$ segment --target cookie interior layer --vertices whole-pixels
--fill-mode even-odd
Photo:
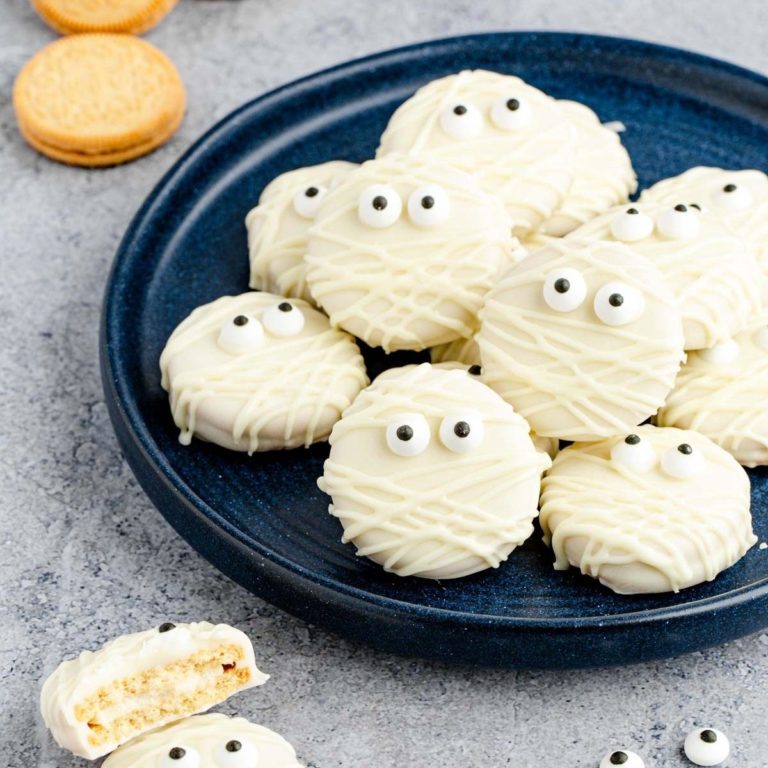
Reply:
[[[241,631],[227,625],[202,623],[166,625],[143,632],[119,637],[95,652],[86,651],[75,659],[63,662],[45,682],[41,697],[41,712],[57,743],[78,755],[91,759],[105,754],[138,734],[172,721],[207,709],[243,689],[262,684],[268,678],[256,668],[251,642]]]

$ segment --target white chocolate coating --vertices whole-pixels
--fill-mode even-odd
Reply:
[[[299,298],[312,303],[312,297],[306,285],[306,271],[304,262],[307,246],[307,234],[314,217],[301,216],[294,203],[295,197],[303,191],[313,187],[318,191],[318,198],[336,185],[356,165],[345,161],[331,161],[323,164],[301,168],[281,174],[264,188],[257,206],[250,210],[245,219],[248,235],[250,266],[250,288],[267,291],[289,297]]]
[[[559,207],[572,182],[576,141],[576,131],[565,110],[553,99],[517,77],[481,70],[463,72],[433,81],[420,89],[396,110],[382,136],[377,158],[393,152],[405,152],[438,158],[476,176],[485,190],[500,197],[514,222],[515,234],[521,237],[535,229]],[[476,130],[464,138],[450,135],[445,131],[443,115],[455,105],[466,105],[474,122],[479,118]],[[504,100],[517,98],[526,116],[505,130],[494,121],[494,115]]]
[[[331,323],[384,350],[421,349],[460,338],[470,338],[475,331],[482,298],[502,268],[520,255],[519,244],[511,235],[511,224],[499,200],[481,191],[472,178],[451,167],[411,157],[392,155],[365,163],[351,173],[326,197],[310,231],[307,258],[307,280],[314,298],[330,317]],[[405,202],[421,189],[436,184],[445,191],[451,211],[447,220],[426,227],[412,222]],[[377,193],[386,192],[392,199],[388,211],[398,200],[402,206],[399,217],[388,226],[369,226],[361,221],[358,209],[361,201],[373,199],[371,188]]]
[[[577,141],[573,182],[558,210],[542,224],[541,232],[554,236],[563,236],[613,206],[626,202],[637,187],[637,180],[629,155],[616,132],[604,126],[594,112],[587,106],[573,101],[561,100],[557,103],[563,108],[577,130]]]
[[[427,363],[386,371],[358,396],[331,434],[331,451],[318,486],[332,497],[331,514],[339,518],[344,528],[343,540],[354,543],[360,556],[366,556],[398,575],[438,579],[457,578],[497,566],[532,534],[542,473],[550,464],[549,458],[536,450],[529,436],[528,425],[508,404],[464,369],[435,367]],[[386,434],[389,423],[399,414],[421,414],[432,434],[428,446],[416,456],[398,456],[387,447]],[[445,419],[480,419],[484,431],[482,442],[467,452],[454,452],[440,440],[440,427]]]
[[[455,361],[468,366],[480,364],[480,351],[474,336],[469,338],[461,338],[451,342],[430,348],[430,360],[434,363],[441,363]]]
[[[104,761],[103,768],[155,768],[175,765],[182,768],[301,768],[293,748],[282,736],[264,727],[250,722],[241,717],[230,717],[216,713],[186,718],[139,737],[116,750]],[[163,761],[174,747],[184,749],[186,753],[182,759]],[[237,752],[227,752],[226,746],[229,741],[238,741],[242,747]]]
[[[697,432],[644,425],[631,431],[656,449],[658,460],[654,467],[642,472],[610,459],[613,446],[625,438],[624,433],[593,444],[578,443],[559,452],[543,481],[540,519],[546,542],[550,543],[556,556],[555,568],[562,571],[572,565],[620,594],[672,592],[712,579],[739,560],[757,540],[752,531],[749,478],[735,460],[710,440]],[[663,456],[686,443],[701,460],[700,472],[689,478],[670,477],[663,470]]]
[[[672,295],[658,271],[649,262],[616,243],[580,243],[567,239],[554,241],[508,271],[487,296],[477,340],[481,351],[483,379],[523,416],[537,435],[572,440],[594,440],[630,429],[656,412],[672,387],[684,355],[681,315]],[[619,281],[643,296],[644,310],[638,319],[622,326],[606,325],[596,316],[595,303],[605,285]],[[583,304],[571,311],[556,311],[545,302],[544,287],[547,277],[572,268],[580,273],[588,289]]]
[[[671,426],[700,431],[731,454],[743,465],[751,467],[768,464],[768,349],[760,344],[761,337],[768,325],[763,324],[739,334],[731,340],[706,351],[691,352],[686,363],[679,372],[674,388],[655,419],[660,426]]]
[[[747,327],[762,308],[762,278],[750,246],[726,227],[718,217],[710,215],[706,210],[698,212],[687,203],[685,213],[675,213],[669,204],[647,203],[633,203],[613,208],[572,232],[568,237],[585,241],[617,241],[611,226],[616,218],[625,216],[629,207],[653,219],[657,227],[648,237],[625,243],[632,251],[652,261],[663,274],[680,304],[683,317],[686,349],[701,349],[710,347]],[[681,224],[675,227],[668,222],[673,215],[681,218]],[[683,236],[671,237],[660,233],[660,226],[668,232],[673,231]]]
[[[177,625],[169,631],[161,632],[157,628],[116,638],[95,652],[84,651],[76,658],[62,662],[46,680],[41,693],[40,707],[44,721],[59,745],[82,757],[94,759],[117,747],[118,743],[108,743],[95,747],[89,738],[91,732],[88,722],[80,721],[76,715],[77,706],[100,690],[119,680],[127,680],[136,675],[183,660],[201,651],[214,650],[224,645],[233,645],[241,649],[244,660],[239,664],[250,669],[250,681],[243,689],[263,684],[269,678],[256,667],[252,644],[246,635],[236,628],[223,624],[215,625],[205,622]],[[100,712],[102,724],[108,724],[110,717],[125,714],[117,707]],[[135,699],[121,705],[134,707],[151,706],[154,702]],[[190,680],[190,695],[201,681]],[[151,727],[168,722],[167,718]],[[196,714],[194,708],[186,714]]]
[[[367,383],[363,360],[353,339],[346,334],[331,327],[326,317],[298,298],[288,302],[305,317],[303,328],[294,336],[280,336],[269,332],[270,322],[263,323],[264,314],[285,299],[268,293],[250,292],[236,296],[224,297],[194,310],[173,332],[161,356],[162,386],[169,394],[174,421],[181,431],[180,441],[188,445],[193,435],[233,450],[253,452],[307,446],[326,438],[344,409]],[[222,327],[239,315],[248,316],[263,329],[263,343],[241,352],[232,352],[220,345],[219,338]]]

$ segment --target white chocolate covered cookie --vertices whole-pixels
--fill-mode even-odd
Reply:
[[[241,718],[215,713],[189,717],[137,738],[113,752],[103,763],[103,768],[301,768],[293,748],[285,739],[275,732]]]
[[[714,578],[741,558],[757,540],[752,531],[749,478],[735,460],[726,452],[698,432],[645,425],[596,443],[573,445],[559,452],[543,482],[540,520],[546,541],[551,544],[556,557],[555,568],[564,571],[570,564],[620,594],[674,592]]]
[[[732,339],[705,350],[689,353],[687,361],[678,374],[675,386],[655,419],[659,425],[685,428],[702,432],[735,457],[741,464],[751,467],[768,464],[768,324],[763,324],[739,334]]]
[[[228,625],[202,622],[187,624],[164,623],[158,628],[119,637],[95,652],[85,651],[78,658],[62,662],[46,681],[41,692],[41,710],[44,721],[59,745],[82,757],[93,759],[103,755],[137,735],[172,721],[207,709],[239,691],[262,684],[268,679],[255,665],[253,647],[244,633]]]
[[[734,233],[717,217],[686,202],[673,205],[653,203],[634,203],[614,208],[573,231],[568,237],[584,241],[622,242],[638,254],[651,260],[663,274],[680,304],[683,317],[686,349],[708,348],[747,327],[762,310],[762,277],[751,247]]]
[[[484,296],[501,269],[519,256],[519,243],[512,237],[510,221],[499,200],[483,192],[471,177],[447,165],[400,155],[392,155],[365,163],[351,172],[327,195],[310,230],[307,257],[307,281],[314,299],[330,315],[331,323],[388,352],[400,349],[418,350],[458,338],[470,338],[477,328],[477,314]]]
[[[396,110],[382,136],[377,157],[393,152],[406,152],[440,159],[476,176],[485,190],[501,197],[514,223],[516,235],[521,236],[535,229],[559,207],[572,182],[577,132],[567,114],[557,101],[517,77],[481,70],[463,72],[433,81],[420,89]]]
[[[618,134],[602,124],[596,114],[586,105],[573,101],[561,100],[557,103],[563,108],[577,130],[577,143],[575,155],[574,180],[562,204],[554,214],[543,223],[541,230],[546,235],[563,236],[613,206],[626,202],[637,187],[637,179],[628,153],[622,144]]]
[[[308,446],[327,437],[346,406],[367,383],[364,362],[352,337],[330,326],[327,317],[299,299],[288,300],[269,293],[251,292],[222,298],[194,310],[172,333],[160,358],[163,388],[169,392],[171,409],[183,444],[189,444],[193,435],[230,449],[250,452]]]
[[[757,260],[766,282],[768,282],[768,176],[760,170],[726,170],[715,167],[695,167],[675,177],[662,180],[643,192],[640,201],[673,205],[680,202],[697,204],[705,211],[725,222],[733,232],[754,246]]]
[[[250,264],[250,287],[259,290],[269,291],[283,296],[303,299],[311,303],[312,298],[306,285],[304,259],[307,247],[307,233],[326,194],[356,165],[345,161],[331,161],[323,164],[301,168],[281,174],[265,187],[256,206],[246,215]]]
[[[655,267],[620,244],[603,242],[587,243],[557,239],[508,271],[489,293],[481,317],[481,328],[477,338],[481,353],[483,380],[516,408],[539,436],[576,440],[594,440],[627,430],[651,416],[663,404],[684,358],[682,322],[674,297]]]
[[[534,448],[526,422],[508,404],[464,368],[437,368],[426,363],[386,371],[361,393],[331,433],[331,451],[318,486],[332,497],[330,511],[344,526],[343,540],[353,542],[360,556],[366,556],[398,575],[438,579],[457,578],[497,566],[532,534],[542,473],[551,464],[548,457]]]

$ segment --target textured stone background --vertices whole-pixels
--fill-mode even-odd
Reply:
[[[595,766],[605,750],[621,745],[643,752],[649,766],[683,766],[678,746],[693,723],[716,724],[730,733],[735,745],[734,766],[768,767],[767,713],[768,633],[680,659],[619,670],[565,673],[478,671],[392,657],[349,644],[281,613],[237,587],[191,550],[149,504],[120,456],[106,414],[97,371],[97,332],[101,294],[111,258],[130,217],[158,178],[201,131],[242,102],[275,85],[354,56],[427,38],[480,30],[551,28],[633,36],[695,49],[768,73],[768,5],[762,0],[727,3],[717,0],[558,0],[518,2],[504,0],[187,0],[148,38],[172,55],[189,90],[189,114],[180,132],[163,150],[125,167],[90,173],[50,163],[25,147],[16,132],[9,99],[13,78],[26,59],[54,37],[22,0],[3,0],[0,12],[0,383],[0,765],[66,768],[84,763],[63,753],[51,742],[36,712],[40,680],[62,659],[112,636],[156,624],[166,618],[227,620],[249,631],[272,681],[258,692],[243,695],[221,708],[249,716],[287,736],[309,766],[498,766]]]

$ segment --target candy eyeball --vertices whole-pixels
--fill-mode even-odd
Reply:
[[[259,759],[258,751],[252,744],[235,739],[231,739],[217,748],[214,757],[216,768],[254,768],[258,765]]]
[[[630,207],[615,217],[611,222],[610,228],[612,234],[615,239],[623,242],[635,242],[644,239],[652,234],[654,227],[654,223],[652,218],[646,214],[641,212],[636,208]]]
[[[720,731],[713,728],[702,728],[689,733],[684,742],[684,751],[687,758],[697,766],[715,766],[721,764],[728,758],[730,751],[730,744],[726,735]]]
[[[482,366],[478,364],[474,364],[468,367],[468,373],[473,376],[480,376],[482,373]]]
[[[636,473],[645,473],[655,466],[657,459],[656,453],[651,444],[636,434],[630,434],[611,448],[611,459],[613,463]]]
[[[293,198],[293,207],[296,213],[302,217],[308,219],[314,219],[322,201],[326,195],[328,191],[327,187],[320,185],[312,185],[298,191]]]
[[[661,466],[664,472],[669,476],[678,479],[688,479],[695,476],[700,473],[703,468],[703,460],[700,454],[689,443],[682,443],[674,448],[668,450],[661,456]]]
[[[274,336],[287,337],[298,335],[304,329],[305,319],[303,313],[289,301],[283,301],[268,308],[262,313],[262,323],[265,329]]]
[[[415,413],[404,413],[396,416],[389,421],[386,431],[386,439],[389,449],[397,455],[405,457],[415,456],[423,452],[429,444],[431,436],[429,425],[421,414]]]
[[[225,322],[221,327],[218,338],[218,345],[224,350],[233,354],[239,354],[256,350],[261,346],[264,340],[264,331],[261,323],[251,316],[241,314]]]
[[[657,231],[665,237],[672,239],[689,239],[698,235],[701,225],[698,210],[687,205],[681,203],[660,214],[656,222]]]
[[[645,308],[645,300],[642,293],[632,286],[618,282],[610,282],[601,287],[596,293],[594,301],[594,311],[600,321],[607,325],[614,326],[622,326],[635,321],[642,315]]]
[[[570,312],[578,308],[586,298],[587,288],[582,274],[574,268],[561,268],[551,271],[545,278],[543,288],[543,296],[546,303],[550,308],[558,312]]]
[[[474,449],[482,443],[484,435],[484,425],[479,415],[474,413],[466,413],[462,414],[449,414],[442,420],[439,431],[440,440],[446,448],[455,453],[465,453]]]
[[[165,633],[174,629],[175,629],[176,625],[170,622],[165,622],[158,626],[158,633]]]
[[[397,192],[387,185],[377,184],[365,188],[359,197],[358,212],[359,219],[364,225],[374,228],[387,228],[396,222],[402,213],[402,202]]]
[[[483,127],[483,116],[475,106],[467,102],[455,102],[444,107],[440,115],[440,124],[444,132],[455,139],[470,139],[479,135]]]
[[[199,755],[194,749],[184,746],[174,746],[162,755],[158,763],[158,768],[197,768],[200,764],[200,759]]]
[[[409,196],[407,209],[410,219],[414,224],[420,227],[431,227],[443,223],[448,219],[450,212],[450,200],[444,188],[438,185],[427,185],[417,189]]]
[[[491,111],[491,120],[500,130],[511,131],[520,129],[529,125],[532,118],[532,111],[528,103],[513,97],[508,97],[497,100],[492,106]]]
[[[711,197],[713,205],[722,210],[731,211],[736,211],[743,210],[751,206],[753,202],[752,194],[746,186],[733,183],[728,183],[714,191]]]
[[[703,359],[712,364],[720,365],[732,363],[739,357],[740,350],[737,342],[731,339],[720,343],[708,349],[702,350],[698,353]]]
[[[606,755],[600,762],[600,768],[616,768],[616,766],[623,766],[623,768],[644,768],[645,764],[641,757],[632,751],[626,750],[616,750]]]

